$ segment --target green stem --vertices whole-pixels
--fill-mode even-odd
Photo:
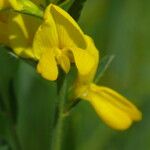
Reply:
[[[61,139],[62,135],[62,133],[63,121],[64,119],[61,113],[60,113],[58,117],[58,119],[56,123],[55,127],[53,131],[53,137],[52,141],[51,150],[61,150],[61,145],[62,139],[61,141],[62,137]]]
[[[63,113],[65,115],[63,116],[68,116],[68,115],[76,105],[78,105],[81,100],[79,99],[73,99],[75,100],[71,100],[71,102],[67,105],[66,106]]]
[[[62,127],[63,129],[64,116],[63,111],[64,113],[64,105],[66,97],[66,82],[65,80],[61,90],[60,91],[60,92],[56,108],[56,121],[54,125],[53,134],[52,142],[51,146],[51,150],[61,150],[62,138],[62,132],[63,134],[62,130],[63,132]]]

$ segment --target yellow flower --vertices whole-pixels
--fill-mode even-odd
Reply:
[[[76,65],[80,75],[85,75],[89,73],[93,68],[95,65],[95,58],[92,51],[89,48],[89,37],[85,35],[78,25],[69,14],[62,9],[57,6],[50,4],[45,11],[44,16],[44,21],[40,27],[39,28],[35,35],[33,43],[33,48],[34,54],[36,58],[39,62],[37,68],[38,72],[45,78],[49,80],[56,80],[58,75],[58,69],[57,64],[61,66],[61,67],[66,73],[69,71],[70,67],[70,63],[74,62]]]
[[[89,41],[89,46],[90,44],[92,48],[89,50],[93,51],[94,56],[95,54],[95,58],[96,62],[95,65],[89,74],[83,75],[78,74],[78,78],[74,86],[74,95],[73,99],[80,98],[84,100],[86,100],[91,104],[98,115],[107,125],[114,129],[119,130],[124,130],[128,128],[129,128],[133,121],[138,121],[142,119],[142,115],[140,111],[130,102],[124,97],[115,91],[109,88],[101,86],[98,86],[93,83],[93,81],[96,71],[98,64],[99,59],[98,55],[96,51],[92,45],[95,43]]]
[[[3,44],[9,47],[19,56],[27,58],[31,58],[35,59],[32,50],[32,44],[34,35],[41,22],[42,21],[35,17],[23,14],[20,14],[16,12],[10,11],[12,10],[8,10],[6,11],[1,11],[0,14],[0,44]]]
[[[106,87],[98,86],[92,83],[91,83],[88,85],[80,87],[80,92],[78,97],[79,97],[90,102],[93,107],[97,113],[100,118],[110,127],[117,130],[124,130],[130,127],[133,122],[133,121],[137,121],[141,120],[142,116],[141,112],[130,102],[124,97],[115,91],[111,89]],[[78,91],[79,93],[79,88]]]
[[[30,15],[21,14],[18,12],[13,11],[9,9],[4,10],[0,11],[0,44],[3,44],[9,47],[19,56],[27,58],[31,58],[35,59],[33,53],[32,48],[33,38],[36,31],[42,21],[39,19]],[[29,0],[25,1],[17,0],[1,0],[0,3],[0,9],[11,8],[18,11],[22,10],[24,7],[29,6],[33,7],[33,9],[36,8]],[[39,1],[33,0],[35,2],[39,3]]]
[[[93,43],[91,38],[84,34],[83,32],[77,24],[69,14],[57,6],[50,4],[45,11],[44,16],[44,20],[42,24],[37,18],[31,16],[15,13],[17,12],[5,13],[0,12],[0,43],[4,44],[12,48],[14,52],[18,55],[22,57],[31,58],[39,61],[37,67],[38,72],[45,78],[49,80],[56,80],[58,75],[58,69],[57,65],[60,65],[63,70],[67,73],[70,68],[70,63],[75,63],[80,75],[83,76],[90,73],[89,72],[95,68],[95,64],[98,59],[98,52]]]
[[[27,15],[23,15],[15,13],[12,13],[8,22],[8,24],[9,30],[8,28],[9,33],[8,38],[9,36],[8,46],[12,48],[15,53],[19,56],[27,58],[31,58],[35,59],[34,54],[33,56],[32,46],[34,35],[39,26],[41,22],[41,20],[32,16]]]
[[[32,58],[39,61],[37,68],[38,72],[42,74],[43,77],[49,80],[53,80],[57,79],[58,73],[58,69],[57,64],[59,64],[63,70],[67,73],[70,68],[70,63],[75,62],[79,72],[79,74],[84,75],[89,73],[94,66],[95,61],[95,57],[91,49],[91,44],[89,47],[89,41],[91,41],[90,37],[84,34],[77,24],[72,18],[69,14],[60,8],[52,4],[50,4],[47,8],[44,14],[44,22],[40,25],[41,22],[38,19],[31,16],[23,15],[19,14],[15,12],[11,12],[11,14],[3,14],[1,11],[0,18],[0,28],[3,30],[0,30],[0,42],[12,48],[14,52],[18,55],[22,57]],[[92,44],[92,49],[94,46]]]

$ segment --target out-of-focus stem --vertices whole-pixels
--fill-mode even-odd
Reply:
[[[63,132],[62,127],[63,129],[64,116],[63,111],[64,113],[64,105],[66,97],[66,82],[64,81],[63,85],[60,91],[58,100],[57,103],[58,101],[56,108],[56,121],[54,125],[53,134],[51,146],[51,150],[61,150],[62,140],[62,134]]]

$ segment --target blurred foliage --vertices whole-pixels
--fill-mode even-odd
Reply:
[[[84,4],[86,0],[74,0],[74,1],[68,11],[69,14],[76,20],[78,20],[81,14],[81,12],[84,6]]]
[[[109,68],[98,84],[111,87],[128,97],[133,102],[143,111],[143,120],[139,123],[135,124],[128,130],[124,132],[115,131],[107,127],[98,117],[92,108],[88,103],[83,101],[78,104],[67,118],[64,125],[63,146],[64,150],[113,150],[150,150],[150,128],[149,130],[150,120],[149,116],[150,112],[150,76],[150,50],[149,52],[150,46],[149,42],[150,38],[150,1],[144,0],[87,0],[79,21],[79,23],[84,31],[88,34],[92,36],[98,49],[100,50],[101,57],[108,55],[115,55],[115,58]],[[9,54],[6,55],[4,48],[0,47],[0,99],[7,101],[8,97],[12,97],[8,87],[10,87],[10,83],[13,84],[14,93],[17,101],[17,106],[14,107],[19,112],[15,123],[16,129],[16,133],[19,137],[21,144],[24,148],[23,150],[48,150],[50,147],[50,143],[52,135],[51,129],[53,125],[54,106],[56,101],[56,83],[43,80],[31,66],[21,61]],[[5,125],[5,116],[0,116],[0,150],[7,150],[8,148],[5,139],[7,133],[4,129],[7,123]],[[3,103],[1,103],[0,111],[4,111]],[[14,114],[12,110],[9,111]]]

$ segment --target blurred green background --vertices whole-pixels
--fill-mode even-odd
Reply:
[[[106,126],[98,117],[90,105],[86,102],[81,102],[72,112],[65,122],[63,140],[63,150],[134,150],[149,150],[150,148],[150,100],[150,20],[150,1],[146,0],[87,0],[79,21],[81,28],[94,39],[96,45],[100,52],[101,57],[114,54],[115,58],[109,68],[99,82],[100,85],[104,85],[114,89],[126,96],[139,107],[143,114],[143,119],[141,122],[133,124],[131,128],[126,131],[122,132],[115,131]],[[13,89],[18,102],[17,111],[18,116],[17,131],[22,144],[24,148],[23,150],[48,150],[51,137],[51,132],[54,101],[56,94],[56,88],[55,83],[44,81],[31,66],[19,60],[14,59],[10,54],[9,58],[5,53],[5,49],[1,48],[0,61],[0,98],[7,98],[8,86],[13,78]],[[2,117],[0,120],[0,150],[6,150],[7,148],[5,138],[2,138],[7,131],[5,131],[5,122]]]

